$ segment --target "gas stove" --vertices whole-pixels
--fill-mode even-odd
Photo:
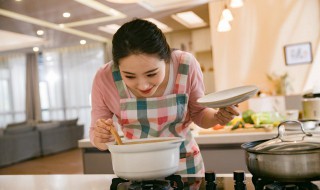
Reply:
[[[320,181],[309,181],[291,182],[275,181],[273,180],[261,178],[253,176],[251,180],[252,180],[253,183],[256,190],[292,190],[320,190]]]
[[[260,178],[256,178],[250,174],[246,174],[242,171],[238,170],[233,172],[233,174],[216,174],[213,172],[206,172],[204,177],[197,176],[193,175],[172,175],[163,179],[152,180],[144,181],[132,181],[126,180],[119,178],[113,178],[110,190],[175,190],[185,189],[196,190],[261,190],[320,190],[320,181],[303,182],[295,183],[291,183],[281,182],[266,180]]]

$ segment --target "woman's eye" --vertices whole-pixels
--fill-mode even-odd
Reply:
[[[131,79],[136,78],[133,76],[125,76],[126,78]]]
[[[151,73],[153,74],[149,74],[146,76],[151,77],[152,77],[156,75],[156,73]]]

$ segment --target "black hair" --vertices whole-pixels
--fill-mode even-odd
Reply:
[[[166,63],[170,62],[171,56],[171,50],[162,31],[153,23],[146,20],[139,19],[135,19],[122,25],[114,35],[112,41],[112,49],[113,61],[115,66],[119,67],[119,59],[129,56],[133,54],[153,54],[159,56],[160,59],[165,61]]]

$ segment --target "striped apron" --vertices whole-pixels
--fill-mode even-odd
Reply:
[[[183,123],[186,117],[188,106],[188,96],[186,93],[186,85],[189,67],[189,59],[185,56],[181,56],[179,63],[178,74],[175,83],[173,94],[166,95],[161,97],[141,98],[131,98],[124,82],[121,77],[119,69],[113,66],[113,77],[120,96],[120,114],[119,123],[126,139],[135,139],[157,137],[181,137],[186,140],[180,145],[180,160],[178,174],[204,174],[204,167],[202,157],[199,148],[192,135],[189,126]]]

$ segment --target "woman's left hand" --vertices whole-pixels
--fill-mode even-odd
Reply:
[[[217,120],[220,125],[225,125],[230,121],[236,116],[240,116],[238,115],[240,114],[238,109],[238,105],[232,105],[234,106],[230,106],[223,108],[219,108],[219,109],[215,116],[216,122]]]

